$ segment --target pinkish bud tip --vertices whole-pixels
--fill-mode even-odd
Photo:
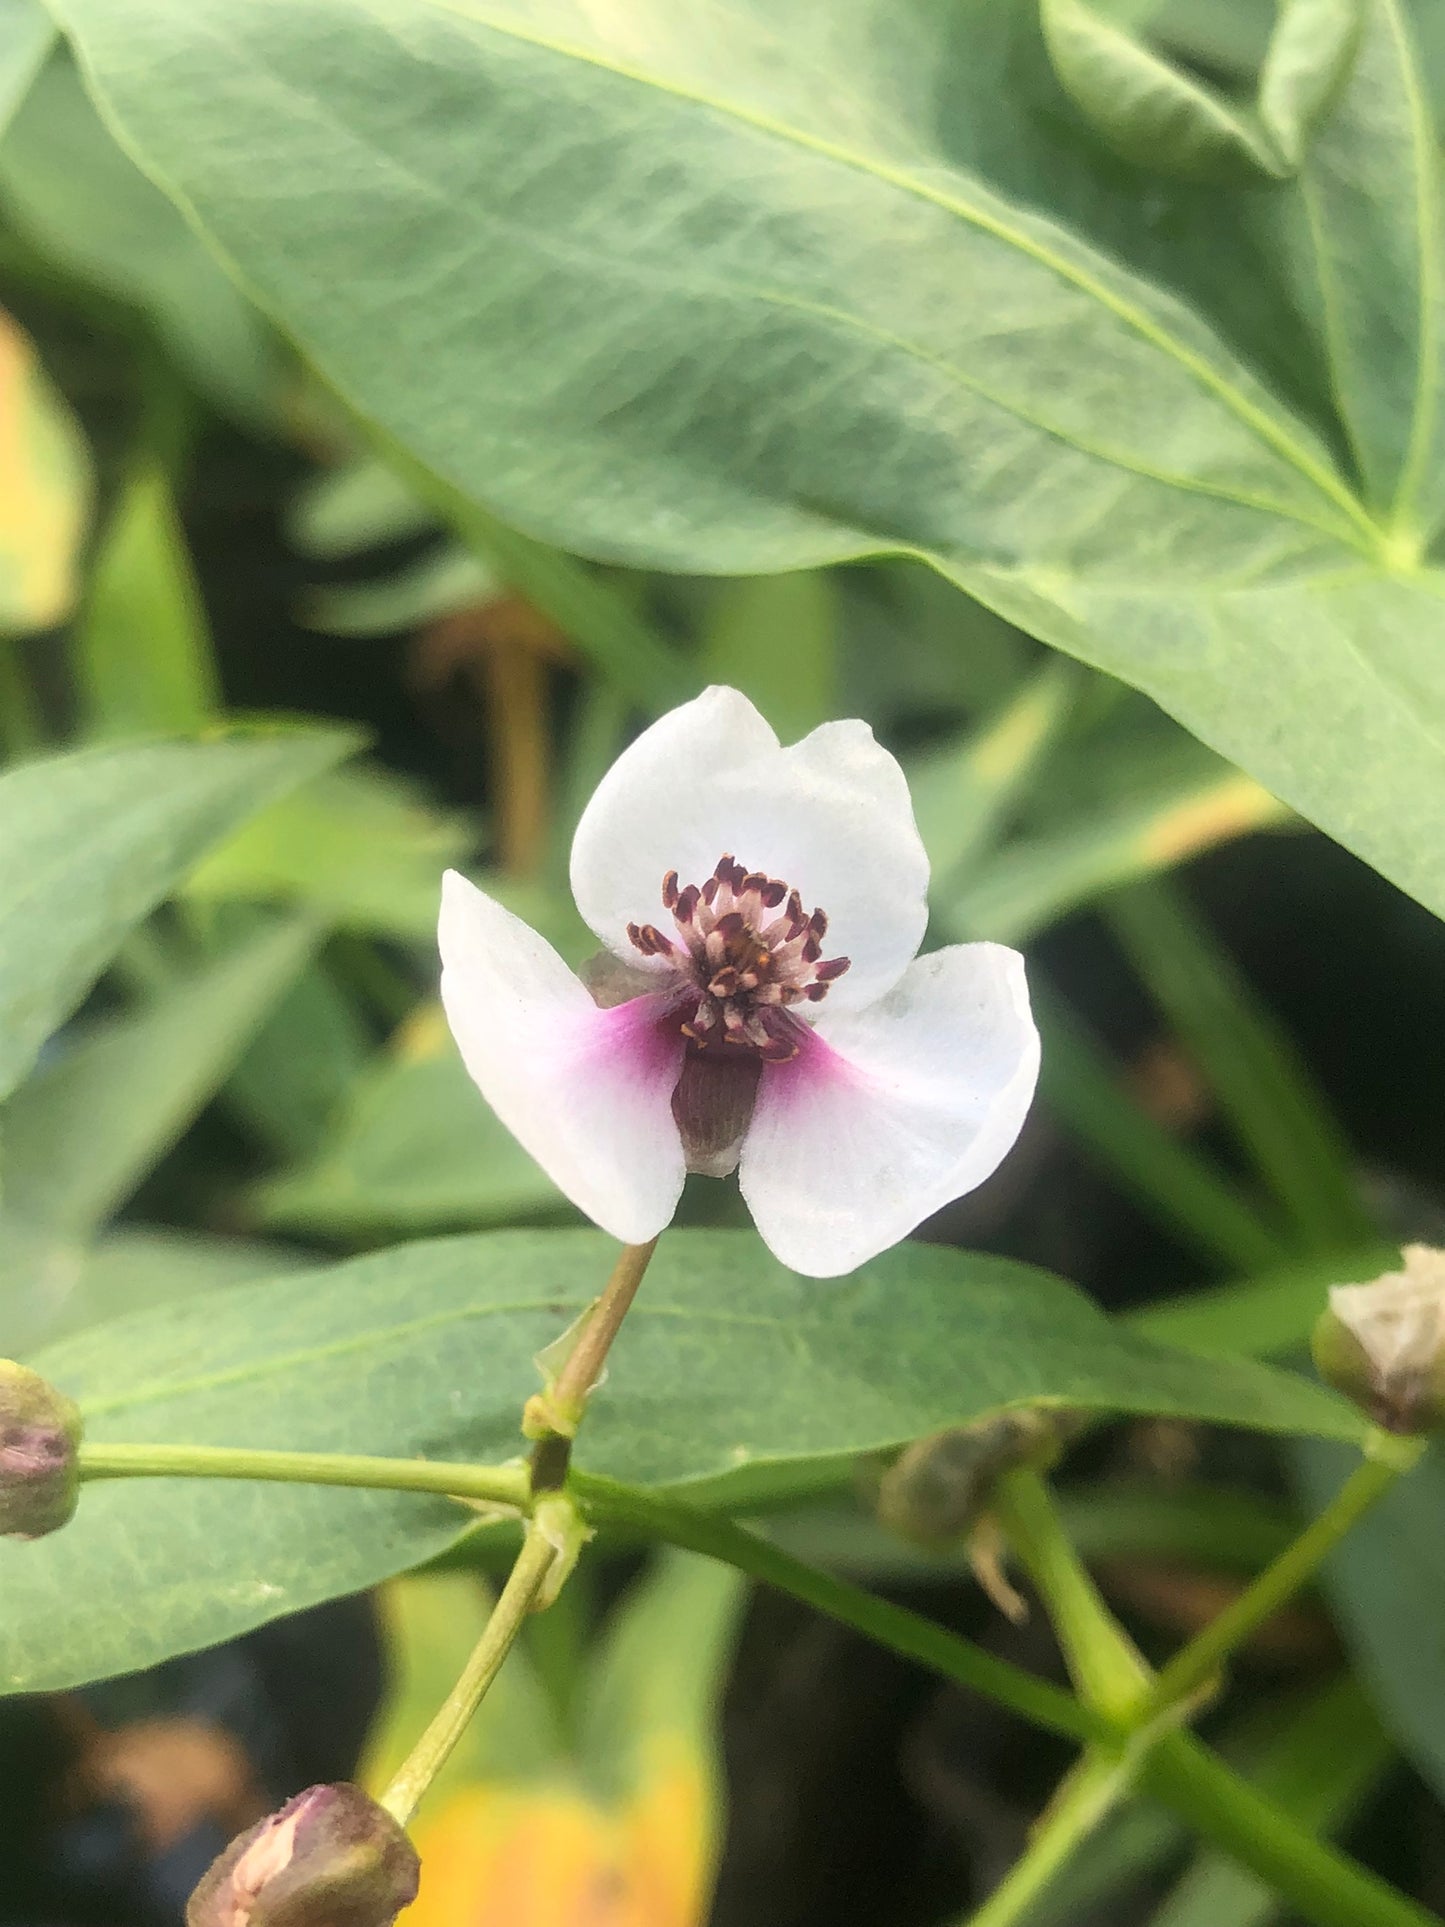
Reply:
[[[417,1895],[419,1859],[406,1833],[386,1810],[354,1784],[314,1785],[231,1842],[200,1881],[187,1906],[187,1927],[387,1927]]]
[[[79,1490],[77,1453],[83,1427],[77,1406],[38,1374],[10,1360],[0,1360],[0,1534],[23,1539],[38,1538],[66,1524],[75,1512]]]

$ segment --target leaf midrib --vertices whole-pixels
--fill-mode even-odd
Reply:
[[[1196,384],[1214,397],[1251,433],[1344,514],[1375,551],[1383,534],[1380,526],[1343,479],[1298,443],[1290,433],[1154,319],[1111,291],[1104,283],[1039,242],[954,193],[945,193],[898,167],[790,125],[738,101],[716,97],[572,43],[534,32],[456,0],[427,0],[430,5],[464,23],[694,105],[873,178],[937,208],[1024,255],[1095,302],[1185,371]],[[382,0],[363,0],[386,29]]]
[[[168,1403],[227,1386],[263,1380],[312,1364],[375,1348],[385,1348],[427,1332],[486,1318],[564,1311],[584,1306],[590,1300],[588,1292],[551,1289],[531,1299],[454,1307],[421,1318],[370,1330],[308,1348],[253,1361],[188,1380],[157,1381],[100,1399],[79,1398],[78,1403],[88,1419],[151,1403]],[[785,1317],[650,1302],[635,1309],[632,1322],[671,1318],[698,1324],[783,1331],[796,1335],[811,1322],[792,1314]],[[811,1323],[820,1329],[829,1321],[822,1316]]]

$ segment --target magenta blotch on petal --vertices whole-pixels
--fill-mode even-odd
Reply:
[[[467,1069],[496,1113],[559,1187],[586,1215],[623,1242],[645,1242],[671,1221],[682,1186],[686,1165],[670,1105],[685,1048],[681,1034],[665,1035],[651,996],[600,1009],[582,983],[541,936],[453,871],[444,880],[440,936],[443,1004]]]
[[[822,1017],[807,1047],[792,1063],[765,1067],[739,1170],[743,1193],[765,1242],[786,1265],[807,1275],[830,1276],[848,1272],[906,1236],[924,1219],[987,1179],[1015,1142],[1033,1097],[1039,1065],[1039,1039],[1030,1014],[1021,957],[1002,946],[982,943],[951,947],[915,961],[896,988],[869,1011]]]

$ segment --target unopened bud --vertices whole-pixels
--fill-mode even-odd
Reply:
[[[420,1861],[406,1833],[389,1813],[354,1784],[338,1783],[312,1786],[232,1842],[203,1877],[187,1904],[187,1927],[386,1927],[417,1896]]]
[[[1315,1326],[1312,1348],[1317,1368],[1324,1379],[1352,1398],[1382,1427],[1398,1434],[1421,1433],[1445,1428],[1445,1253],[1420,1244],[1403,1248],[1404,1268],[1368,1283],[1334,1286],[1329,1293],[1329,1307]]]
[[[75,1511],[79,1490],[77,1454],[83,1424],[77,1406],[38,1374],[11,1360],[0,1360],[0,1535],[34,1540],[66,1524]]]

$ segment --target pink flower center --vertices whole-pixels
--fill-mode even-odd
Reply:
[[[665,957],[674,965],[686,989],[679,1000],[680,1029],[693,1048],[729,1047],[748,1051],[763,1061],[786,1061],[800,1050],[800,1024],[790,1007],[824,999],[830,985],[851,967],[847,956],[824,960],[821,946],[829,923],[821,908],[805,914],[799,893],[784,882],[747,869],[725,854],[705,883],[680,886],[677,871],[668,872],[662,883],[662,903],[671,914],[677,935],[671,938],[652,924],[627,926],[630,941],[643,955]]]

